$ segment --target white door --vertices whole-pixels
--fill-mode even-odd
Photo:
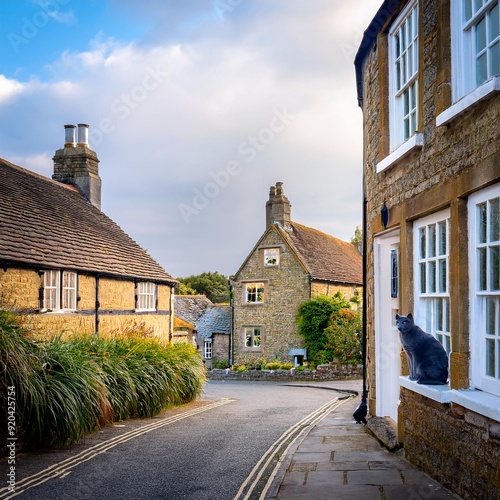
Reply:
[[[399,231],[380,236],[374,239],[374,261],[375,267],[374,271],[375,297],[375,334],[376,410],[377,416],[383,417],[388,416],[397,422],[397,413],[400,393],[399,378],[401,371],[400,353],[401,349],[398,331],[395,326],[395,316],[398,312],[399,298],[399,281],[398,277],[399,263]]]

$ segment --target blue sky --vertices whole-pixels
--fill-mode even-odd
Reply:
[[[52,154],[64,144],[64,124],[89,123],[91,148],[98,153],[102,182],[102,209],[175,277],[210,271],[234,274],[265,229],[265,208],[270,186],[281,180],[292,205],[292,219],[348,241],[361,221],[362,116],[356,101],[353,59],[363,33],[381,3],[377,0],[153,0],[1,0],[0,11],[0,157],[48,177],[52,176]]]

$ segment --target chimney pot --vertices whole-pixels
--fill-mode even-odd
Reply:
[[[65,142],[64,147],[75,147],[76,139],[76,129],[75,125],[65,125]]]
[[[84,146],[88,147],[88,133],[89,125],[87,124],[78,124],[78,142],[77,146]]]

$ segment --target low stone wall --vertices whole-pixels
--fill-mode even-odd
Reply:
[[[362,365],[349,365],[333,364],[331,365],[320,365],[314,370],[305,370],[303,371],[294,369],[288,370],[252,370],[241,372],[234,371],[227,369],[214,369],[207,372],[207,378],[214,380],[248,380],[271,381],[323,381],[334,380],[357,379],[362,378]]]
[[[400,410],[403,425],[404,455],[410,462],[436,479],[448,488],[467,500],[486,499],[498,499],[500,490],[500,427],[499,423],[456,404],[441,404],[402,387]]]

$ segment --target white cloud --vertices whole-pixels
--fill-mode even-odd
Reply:
[[[361,111],[357,108],[353,64],[342,51],[342,45],[357,42],[359,16],[375,8],[370,0],[361,0],[359,8],[338,1],[256,2],[238,4],[220,20],[207,2],[166,3],[142,2],[140,16],[155,15],[157,30],[149,33],[147,40],[126,43],[98,34],[86,50],[64,52],[50,67],[51,81],[16,82],[0,76],[0,99],[4,123],[10,123],[2,153],[7,159],[47,175],[54,151],[64,144],[64,123],[90,123],[90,142],[100,158],[103,209],[172,274],[180,276],[215,270],[228,274],[234,273],[263,231],[269,186],[280,180],[292,204],[292,219],[348,240],[361,222],[361,174],[362,146]],[[218,188],[218,193],[195,207],[195,197],[211,186],[233,163],[239,166]],[[282,127],[275,124],[277,112],[296,116]],[[185,204],[197,211],[187,221],[179,207]],[[123,9],[136,9],[137,2],[124,2]]]
[[[21,93],[25,87],[23,83],[10,79],[6,78],[4,75],[0,74],[0,104],[6,102],[12,98],[12,97],[17,95]]]

